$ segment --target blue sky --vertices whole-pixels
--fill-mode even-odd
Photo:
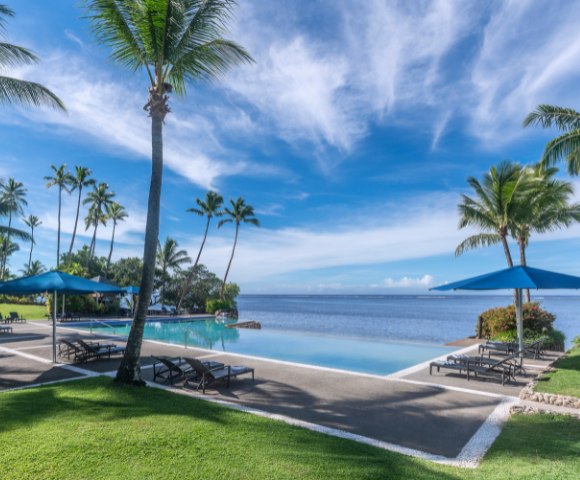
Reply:
[[[240,1],[231,36],[248,48],[258,63],[234,71],[220,84],[191,87],[187,101],[173,100],[165,129],[165,164],[160,237],[172,236],[193,255],[198,252],[205,221],[186,212],[211,187],[228,199],[242,196],[255,208],[263,228],[243,227],[230,275],[245,293],[420,293],[429,286],[506,267],[501,247],[495,247],[454,258],[455,247],[472,231],[458,231],[456,207],[469,175],[478,176],[505,157],[524,163],[539,160],[545,143],[557,132],[521,129],[522,118],[540,102],[578,108],[580,69],[579,3],[569,1],[369,1],[356,4],[340,0],[312,2]],[[2,108],[0,176],[16,178],[28,187],[29,212],[41,217],[34,257],[48,266],[55,265],[57,191],[43,187],[52,163],[90,166],[97,180],[107,182],[131,216],[119,227],[114,256],[141,256],[150,173],[150,122],[142,108],[147,100],[146,80],[140,76],[130,78],[107,63],[107,53],[90,45],[75,0],[21,1],[11,3],[18,16],[9,24],[8,41],[32,48],[44,59],[38,66],[11,71],[11,75],[46,84],[66,102],[69,116],[46,110]],[[580,227],[531,239],[528,257],[530,265],[580,275],[578,252]],[[220,276],[225,272],[235,232],[229,225],[217,230],[213,224],[201,261]],[[69,245],[77,202],[73,195],[63,201],[63,245]],[[111,228],[99,229],[97,254],[108,255]],[[21,251],[10,260],[14,271],[27,261],[29,245],[21,244]],[[88,231],[79,239],[89,243]]]

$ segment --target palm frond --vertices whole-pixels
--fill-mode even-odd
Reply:
[[[501,237],[497,234],[482,234],[484,233],[470,236],[460,244],[457,248],[455,252],[455,257],[458,257],[467,251],[482,247],[489,247],[497,244],[501,242]]]
[[[232,223],[234,220],[231,218],[227,218],[229,219],[224,219],[219,221],[217,225],[218,230],[222,226],[227,223]]]
[[[3,35],[5,31],[6,25],[6,19],[2,17],[14,17],[14,11],[7,5],[0,5],[0,35]]]
[[[205,212],[199,209],[194,208],[191,208],[186,210],[186,212],[189,212],[194,213],[200,216],[204,216],[205,214]]]
[[[0,76],[0,105],[20,105],[27,106],[32,105],[36,107],[44,106],[48,106],[56,110],[67,111],[63,102],[53,93],[47,88],[40,84],[12,78],[8,77]]]
[[[543,164],[549,166],[553,165],[564,159],[568,159],[568,169],[571,173],[579,170],[577,166],[579,162],[578,158],[580,147],[580,129],[575,129],[561,135],[547,143],[543,154],[542,161]]]
[[[548,128],[555,126],[559,129],[565,131],[579,129],[580,127],[580,113],[572,109],[542,104],[541,104],[523,120],[523,128],[540,125],[544,128]]]
[[[248,223],[255,226],[260,227],[260,222],[258,219],[254,218],[251,218],[247,219],[243,219],[244,224],[245,223]]]
[[[17,238],[24,241],[31,241],[32,239],[30,235],[26,232],[14,228],[10,228],[6,226],[0,226],[0,234],[9,235],[12,237]]]
[[[31,50],[6,43],[0,43],[0,68],[15,67],[22,65],[29,65],[37,63],[39,60]]]

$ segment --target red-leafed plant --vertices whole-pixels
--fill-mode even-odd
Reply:
[[[513,304],[506,307],[500,307],[491,309],[484,312],[481,315],[483,319],[482,325],[483,327],[482,332],[485,337],[492,337],[517,330],[517,323],[515,306]],[[556,319],[555,315],[542,309],[537,301],[532,303],[527,303],[522,306],[523,310],[523,322],[524,330],[528,330],[535,333],[545,333],[550,332],[553,328],[553,324]]]

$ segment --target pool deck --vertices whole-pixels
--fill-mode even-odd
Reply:
[[[248,375],[232,380],[230,388],[210,386],[204,395],[189,388],[184,390],[183,381],[173,384],[175,391],[214,401],[224,402],[241,408],[259,410],[258,414],[283,416],[284,420],[335,435],[348,437],[407,454],[458,465],[475,461],[489,446],[499,431],[498,426],[507,418],[509,406],[516,403],[533,404],[519,400],[519,393],[526,384],[561,354],[551,353],[541,360],[526,359],[528,375],[519,375],[516,383],[503,386],[496,376],[472,378],[468,383],[463,375],[450,371],[430,374],[427,363],[388,376],[370,375],[194,348],[144,341],[142,351],[142,373],[145,380],[153,381],[152,355],[161,356],[202,358],[230,365],[244,365],[255,369],[255,382]],[[65,358],[59,358],[60,365],[52,364],[51,323],[40,320],[13,325],[14,333],[0,335],[0,390],[10,389],[101,374],[114,375],[121,357],[73,364]],[[76,338],[111,341],[111,336],[74,332],[72,324],[64,328],[57,324],[57,338],[71,339]],[[473,355],[478,345],[467,346],[462,352]],[[125,345],[121,337],[114,340],[117,345]],[[540,408],[546,405],[534,404]]]

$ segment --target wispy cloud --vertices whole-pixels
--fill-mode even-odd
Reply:
[[[424,287],[428,288],[434,285],[435,281],[434,277],[428,274],[420,278],[414,278],[404,277],[401,279],[396,281],[391,278],[387,278],[382,285],[377,285],[377,287],[385,286],[389,288],[413,288]]]

